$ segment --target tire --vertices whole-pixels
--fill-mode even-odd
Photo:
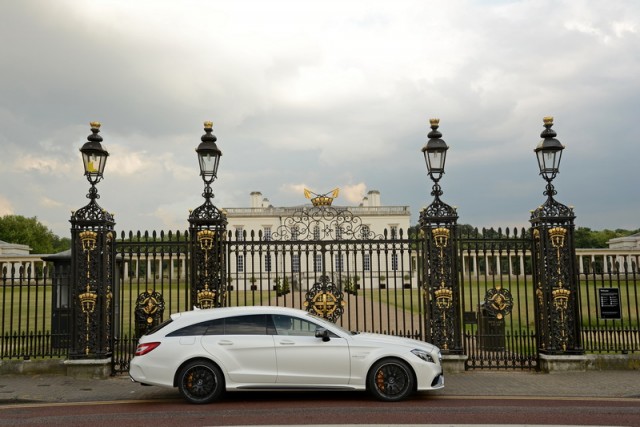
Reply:
[[[373,365],[369,372],[367,380],[367,388],[372,395],[379,400],[390,402],[402,400],[414,392],[415,382],[413,372],[409,365],[402,360],[394,359],[385,359],[377,362]]]
[[[184,399],[190,403],[197,404],[201,404],[213,402],[219,398],[224,390],[224,378],[220,369],[211,362],[202,360],[189,362],[181,371],[178,378],[178,387],[180,392]]]

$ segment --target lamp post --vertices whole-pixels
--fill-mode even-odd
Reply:
[[[192,306],[200,308],[208,308],[224,306],[226,298],[226,270],[224,244],[227,222],[226,215],[211,202],[214,197],[211,185],[217,177],[217,171],[222,153],[216,144],[217,137],[212,134],[212,122],[208,121],[203,124],[205,133],[201,138],[201,142],[196,150],[200,169],[200,174],[205,185],[203,196],[205,200],[203,204],[190,212],[189,221],[192,253],[191,258],[191,296]]]
[[[544,129],[540,135],[542,139],[535,149],[540,173],[547,183],[544,193],[547,197],[546,201],[531,213],[530,221],[532,225],[534,278],[536,289],[536,320],[538,335],[538,350],[544,354],[582,354],[580,325],[579,292],[577,277],[574,235],[574,212],[572,207],[568,207],[553,198],[557,193],[552,183],[559,172],[560,162],[564,146],[556,139],[557,133],[552,129],[553,117],[544,117]]]
[[[84,167],[84,174],[91,185],[87,198],[91,199],[87,205],[73,212],[71,217],[72,251],[71,261],[72,275],[72,314],[70,358],[74,359],[89,358],[102,359],[110,355],[112,351],[114,309],[113,305],[114,283],[115,236],[113,215],[100,207],[96,201],[99,197],[96,184],[102,180],[107,158],[110,154],[101,146],[100,123],[93,121],[90,125],[92,134],[88,136],[87,141],[80,150]]]
[[[552,198],[556,193],[552,184],[553,180],[559,172],[559,168],[563,150],[565,147],[555,138],[558,134],[551,128],[553,125],[553,117],[545,117],[543,121],[545,129],[541,134],[542,139],[534,151],[537,157],[540,173],[547,182],[547,186],[544,194]]]
[[[428,134],[428,141],[422,149],[429,176],[433,182],[431,194],[434,198],[431,204],[421,211],[419,222],[424,250],[424,259],[422,271],[424,288],[423,292],[426,311],[425,321],[428,341],[440,347],[445,354],[462,354],[459,287],[458,283],[456,237],[458,216],[455,208],[443,202],[440,198],[443,193],[439,182],[445,171],[446,156],[448,148],[439,129],[439,119],[430,119],[431,130]]]
[[[432,130],[428,134],[429,140],[422,149],[429,176],[433,180],[434,184],[433,188],[432,195],[438,198],[442,193],[441,189],[438,183],[444,173],[445,164],[448,147],[445,141],[441,139],[443,135],[438,131],[439,123],[439,119],[431,119],[430,122]]]
[[[95,185],[102,180],[104,170],[109,153],[102,147],[101,143],[103,139],[99,134],[101,124],[97,122],[90,123],[92,134],[88,136],[87,141],[80,150],[82,157],[85,172],[84,174],[91,185],[91,188],[88,197],[93,200],[99,198]]]

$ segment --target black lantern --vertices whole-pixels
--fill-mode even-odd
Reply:
[[[430,119],[431,130],[428,135],[429,139],[428,141],[422,149],[429,175],[436,184],[444,173],[446,154],[448,147],[444,140],[441,139],[442,135],[438,130],[439,124],[439,119]]]
[[[205,135],[201,137],[201,142],[196,150],[198,157],[200,169],[200,174],[206,185],[211,184],[217,177],[217,172],[220,158],[222,153],[215,143],[217,139],[215,135],[212,134],[212,122],[207,120],[204,124]]]
[[[104,170],[109,153],[102,147],[101,143],[103,139],[99,134],[101,124],[98,122],[92,122],[90,123],[92,134],[88,136],[87,141],[80,150],[82,155],[84,166],[85,175],[92,186],[95,186],[102,179]]]
[[[540,173],[547,182],[551,182],[559,172],[560,161],[562,155],[562,151],[565,147],[555,138],[557,135],[555,131],[551,128],[553,125],[553,117],[545,117],[543,118],[545,130],[540,135],[543,139],[534,150],[537,156],[540,172]]]

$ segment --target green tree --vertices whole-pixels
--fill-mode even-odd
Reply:
[[[574,235],[575,237],[575,243],[577,248],[607,248],[608,246],[607,242],[612,239],[619,237],[625,237],[639,232],[640,230],[630,230],[620,229],[612,230],[606,229],[598,231],[594,231],[587,227],[578,227],[575,231]]]
[[[0,218],[0,240],[11,243],[28,245],[34,254],[45,254],[56,253],[70,248],[70,238],[61,238],[53,233],[50,229],[38,221],[36,217],[29,218],[18,215],[5,215]]]

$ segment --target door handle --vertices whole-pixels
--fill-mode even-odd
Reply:
[[[218,342],[218,345],[227,346],[233,345],[233,342],[228,340],[222,340]]]
[[[284,340],[279,342],[280,345],[295,345],[295,342],[287,340]]]

